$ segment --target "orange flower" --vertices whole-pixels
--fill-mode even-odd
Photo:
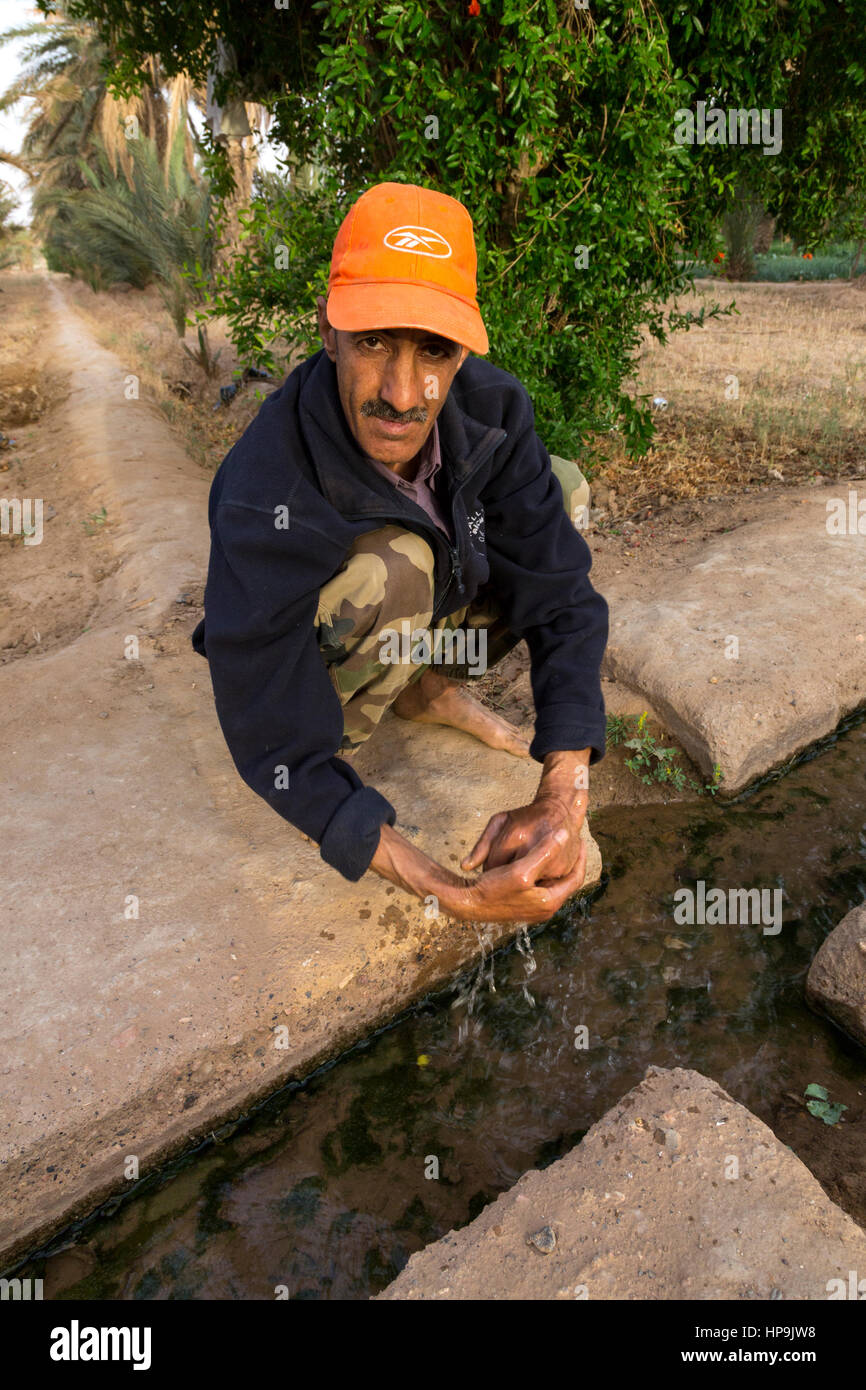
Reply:
[[[806,259],[813,259],[813,254],[809,252],[805,252],[807,253],[803,253],[803,258]]]
[[[470,0],[470,3],[468,7],[468,14],[471,16],[477,16],[481,13],[479,0]]]

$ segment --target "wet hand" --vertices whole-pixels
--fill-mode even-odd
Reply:
[[[560,826],[541,841],[499,867],[489,868],[472,884],[442,898],[443,906],[450,915],[462,920],[485,922],[515,922],[538,923],[547,921],[584,882],[586,862],[586,846],[580,841],[573,867],[565,874],[558,871],[558,863],[571,838],[566,827]]]
[[[498,813],[491,818],[480,838],[461,864],[462,870],[472,870],[482,866],[488,872],[521,858],[538,845],[548,845],[552,851],[549,863],[549,877],[554,881],[571,874],[578,860],[582,844],[581,829],[585,816],[587,798],[585,794],[570,804],[557,796],[541,795],[529,805]],[[557,830],[566,832],[562,839],[553,839]]]

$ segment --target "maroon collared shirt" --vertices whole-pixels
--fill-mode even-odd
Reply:
[[[435,479],[441,468],[442,464],[437,421],[433,427],[418,455],[418,467],[414,480],[405,479],[386,465],[366,455],[367,461],[383,476],[387,478],[426,512],[431,519],[453,544],[453,534],[444,510],[434,490]]]

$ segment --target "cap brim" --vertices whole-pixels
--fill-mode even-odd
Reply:
[[[414,281],[399,282],[357,284],[332,287],[327,300],[327,315],[331,326],[341,331],[358,332],[368,329],[396,329],[402,327],[424,329],[451,340],[482,356],[489,351],[488,337],[479,311],[444,290],[438,290]]]

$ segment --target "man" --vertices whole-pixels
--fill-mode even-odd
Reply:
[[[589,583],[590,553],[569,512],[584,480],[560,460],[558,477],[537,434],[529,396],[515,377],[470,355],[488,352],[488,339],[476,300],[476,256],[470,215],[457,200],[421,187],[386,182],[369,189],[346,214],[333,248],[328,298],[316,301],[323,349],[294,369],[230,451],[214,479],[209,507],[212,541],[203,620],[192,643],[209,660],[217,712],[240,776],[284,817],[319,844],[322,858],[352,882],[369,869],[455,917],[475,921],[546,921],[584,881],[585,852],[580,833],[588,798],[588,768],[605,754],[605,714],[598,672],[607,636],[607,605]],[[394,828],[395,810],[379,792],[363,784],[350,759],[389,707],[402,719],[453,726],[515,756],[530,756],[544,765],[534,802],[495,815],[461,867],[476,878],[454,874],[414,847]],[[447,636],[484,637],[498,658],[523,636],[529,646],[536,719],[534,741],[478,703],[453,677],[471,674],[464,667],[436,662]],[[415,660],[393,660],[392,636],[409,632]]]

